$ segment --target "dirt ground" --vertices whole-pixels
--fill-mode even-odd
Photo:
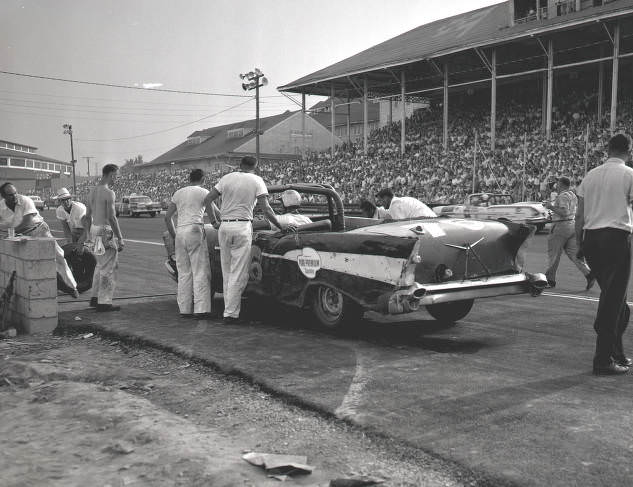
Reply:
[[[0,341],[0,435],[3,445],[0,466],[2,486],[218,486],[269,486],[282,484],[280,480],[268,478],[264,470],[246,463],[241,457],[247,451],[305,455],[315,472],[285,480],[283,485],[328,486],[331,480],[364,475],[386,479],[387,486],[434,485],[448,486],[479,485],[477,479],[442,461],[417,450],[368,435],[346,424],[288,404],[241,380],[225,376],[167,353],[135,347],[94,335],[84,338],[85,334],[74,336],[31,335]]]

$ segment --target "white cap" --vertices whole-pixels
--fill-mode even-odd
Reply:
[[[73,197],[72,196],[68,190],[67,188],[63,187],[57,191],[56,199],[59,200],[69,199]]]
[[[297,191],[293,190],[287,190],[282,193],[281,197],[284,207],[301,206],[301,196]]]

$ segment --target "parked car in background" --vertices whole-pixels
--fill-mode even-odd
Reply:
[[[161,203],[152,201],[148,196],[132,194],[131,195],[122,197],[121,201],[115,203],[116,216],[125,216],[138,217],[143,214],[147,214],[151,217],[154,217],[161,212]]]
[[[315,184],[291,184],[269,187],[268,191],[273,197],[288,189],[297,190],[306,201],[318,195],[323,201],[321,214],[311,214],[312,223],[299,226],[296,233],[286,233],[271,229],[267,221],[254,220],[249,282],[244,295],[250,299],[263,299],[267,305],[272,301],[310,309],[318,322],[326,328],[335,329],[359,322],[365,311],[372,310],[391,315],[413,312],[424,306],[433,317],[444,323],[452,323],[465,317],[471,309],[475,299],[516,294],[539,294],[546,285],[545,275],[522,273],[516,258],[532,231],[527,225],[504,222],[446,218],[420,218],[386,222],[376,219],[346,216],[340,197],[331,186]],[[222,278],[217,231],[210,225],[205,225],[214,292],[222,292]],[[168,257],[166,267],[171,277],[177,280],[177,269],[173,260],[174,242],[166,231],[164,239]]]
[[[45,203],[40,196],[36,195],[29,195],[28,197],[34,202],[35,206],[38,211],[44,210],[45,206]]]
[[[440,216],[447,216],[459,218],[470,218],[482,220],[493,220],[506,219],[512,222],[534,225],[537,231],[543,230],[546,224],[551,222],[551,212],[545,208],[541,202],[514,202],[512,196],[508,194],[480,193],[475,193],[467,196],[463,205],[454,205],[436,206],[432,209]]]

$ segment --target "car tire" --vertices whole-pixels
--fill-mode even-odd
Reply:
[[[452,302],[440,303],[426,306],[427,310],[432,317],[444,324],[451,324],[464,318],[471,310],[474,303],[474,299],[469,300],[453,301]]]
[[[311,300],[311,309],[319,325],[328,330],[341,330],[351,328],[361,320],[364,312],[361,306],[334,288],[320,285],[312,291]]]

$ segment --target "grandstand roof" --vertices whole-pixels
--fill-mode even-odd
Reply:
[[[510,11],[507,2],[501,3],[423,25],[370,48],[355,55],[277,88],[282,91],[300,92],[328,96],[332,85],[339,96],[350,90],[352,84],[347,77],[363,74],[377,74],[382,70],[384,75],[393,76],[383,71],[389,68],[406,65],[457,53],[478,47],[498,45],[517,39],[569,28],[597,20],[633,13],[633,0],[619,0],[609,2],[601,6],[586,8],[577,12],[542,20],[511,25]]]
[[[196,131],[189,135],[188,140],[147,163],[141,166],[145,167],[179,161],[198,160],[228,154],[232,152],[237,148],[255,137],[256,120],[252,119],[209,128],[204,130]],[[287,111],[281,114],[260,118],[260,131],[264,132],[293,115],[298,111]],[[243,135],[234,132],[229,138],[229,130],[238,131],[243,128]],[[202,138],[199,142],[195,139],[198,137]]]

